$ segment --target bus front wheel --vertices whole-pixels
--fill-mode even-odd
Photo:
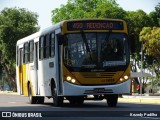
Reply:
[[[109,107],[116,107],[118,100],[118,95],[116,94],[111,94],[109,95],[105,95],[105,97],[107,101]]]
[[[53,105],[57,107],[60,106],[64,105],[63,104],[63,97],[62,96],[58,96],[57,94],[57,90],[58,89],[54,88],[52,90],[53,101]]]

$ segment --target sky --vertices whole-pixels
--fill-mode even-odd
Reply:
[[[37,13],[39,15],[38,22],[39,25],[41,29],[43,29],[52,25],[51,19],[51,15],[52,15],[51,11],[56,8],[60,8],[63,3],[63,5],[67,4],[67,1],[69,0],[0,0],[0,11],[7,7],[9,8],[12,7],[26,8],[28,10]],[[135,11],[139,9],[141,9],[147,13],[151,13],[149,12],[154,11],[155,6],[159,4],[157,3],[160,3],[160,0],[116,0],[116,1],[119,5],[121,7],[125,10],[128,11]]]

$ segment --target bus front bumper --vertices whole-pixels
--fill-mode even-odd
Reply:
[[[130,94],[131,90],[131,82],[132,81],[128,80],[124,82],[119,84],[109,85],[102,85],[88,86],[76,85],[69,83],[65,81],[64,80],[63,96],[75,96],[90,95],[95,95],[110,94]]]

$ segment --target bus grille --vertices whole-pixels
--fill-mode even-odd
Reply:
[[[115,72],[97,72],[99,73],[95,72],[96,73],[86,72],[88,73],[84,72],[86,73],[81,73],[81,75],[85,78],[113,78],[113,77],[115,74]]]

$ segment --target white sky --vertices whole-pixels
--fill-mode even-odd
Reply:
[[[39,25],[41,28],[42,29],[48,27],[52,25],[51,20],[51,11],[56,8],[60,8],[61,4],[66,4],[68,0],[0,0],[0,11],[4,9],[6,7],[15,7],[26,8],[31,11],[36,12],[39,16],[39,20],[38,18],[39,24]],[[154,7],[160,3],[160,0],[116,0],[120,7],[121,7],[125,10],[130,11],[135,11],[139,9],[141,9],[145,11],[147,13],[151,13],[149,12],[154,11]]]

